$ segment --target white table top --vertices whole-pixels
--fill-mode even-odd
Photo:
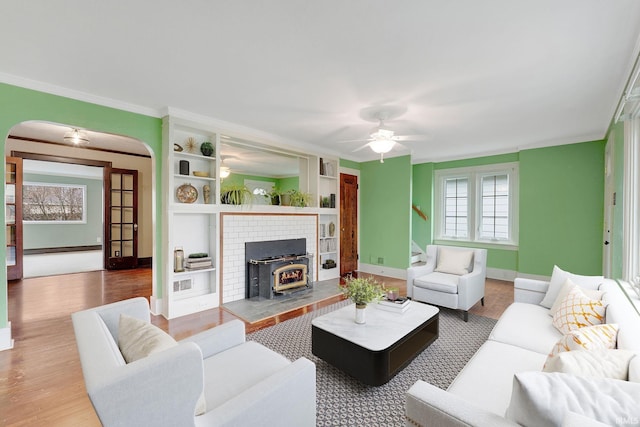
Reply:
[[[318,317],[312,320],[312,325],[325,331],[354,343],[371,351],[380,351],[388,348],[418,326],[439,313],[439,308],[414,301],[410,301],[410,307],[403,313],[396,313],[380,309],[375,307],[376,303],[371,303],[367,305],[365,317],[366,324],[355,324],[355,303]]]

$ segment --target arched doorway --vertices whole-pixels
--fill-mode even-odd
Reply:
[[[54,123],[30,121],[21,123],[11,128],[5,144],[5,156],[18,152],[20,156],[34,158],[44,161],[51,160],[52,164],[65,165],[63,175],[70,173],[71,163],[83,164],[96,167],[107,164],[120,169],[135,170],[139,176],[140,214],[136,224],[139,247],[138,254],[142,265],[151,265],[155,232],[153,228],[153,191],[154,160],[151,151],[145,144],[134,138],[100,132],[84,131],[90,142],[79,147],[65,141],[64,136],[74,127]],[[29,257],[37,258],[36,262],[39,267],[46,267],[41,260],[54,259],[52,253],[57,252],[55,256],[63,261],[53,261],[56,268],[52,272],[74,272],[74,267],[79,271],[87,271],[92,268],[83,262],[74,262],[73,259],[80,260],[79,254],[86,256],[98,248],[105,254],[105,261],[110,249],[105,239],[107,233],[92,231],[81,232],[90,234],[79,239],[77,245],[63,242],[53,233],[41,232],[47,228],[39,224],[31,227],[39,227],[38,233],[27,229],[26,237],[37,235],[37,244],[33,238],[25,240],[25,249]],[[91,223],[102,222],[110,216],[104,209],[94,206],[87,210],[101,218],[92,218]],[[68,250],[78,250],[78,253],[67,256],[60,252],[61,248],[63,253]],[[44,275],[37,272],[47,272],[46,268],[35,269],[37,275]],[[88,228],[86,224],[76,229]],[[64,235],[75,234],[71,232]]]

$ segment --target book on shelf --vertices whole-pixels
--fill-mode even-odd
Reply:
[[[185,262],[185,268],[190,270],[197,269],[211,268],[213,264],[211,260],[207,260],[209,261],[189,261]]]
[[[212,257],[206,256],[208,257],[189,257],[185,259],[185,262],[197,262],[208,261],[212,261]]]
[[[203,267],[185,267],[185,271],[194,271],[210,269],[214,266],[210,265],[209,266]]]

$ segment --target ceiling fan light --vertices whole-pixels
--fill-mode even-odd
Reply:
[[[380,140],[375,140],[370,142],[370,146],[373,152],[381,154],[382,153],[387,153],[392,149],[396,142],[390,139],[378,139]]]
[[[74,129],[64,134],[64,141],[76,145],[88,144],[90,142],[88,137],[85,132],[83,132],[78,129]]]
[[[231,173],[230,168],[225,166],[221,166],[220,169],[220,178],[227,178],[230,174]]]

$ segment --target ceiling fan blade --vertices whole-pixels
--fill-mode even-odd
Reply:
[[[409,150],[411,149],[407,146],[397,141],[393,148],[395,150]]]
[[[363,145],[358,148],[354,149],[353,152],[356,152],[361,150],[369,146],[370,144],[369,142]]]
[[[369,140],[371,139],[366,139],[362,138],[361,139],[347,140],[343,140],[337,141],[335,142],[340,144],[343,143],[363,142],[371,141]]]
[[[427,135],[396,135],[398,136],[394,136],[394,140],[399,141],[414,141],[425,140],[429,138],[429,136]]]

